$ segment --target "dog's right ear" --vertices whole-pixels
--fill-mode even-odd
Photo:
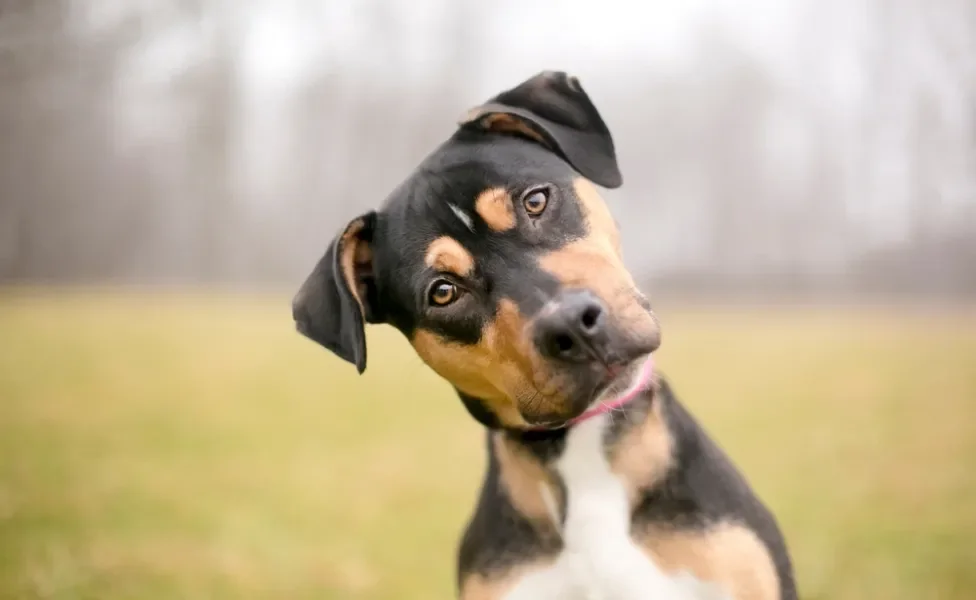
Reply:
[[[300,333],[330,350],[343,359],[354,364],[360,374],[364,372],[366,365],[365,323],[380,322],[376,304],[376,286],[372,267],[373,261],[372,242],[376,221],[376,211],[371,211],[352,220],[334,239],[292,301],[293,318]]]
[[[540,143],[564,159],[581,174],[599,185],[612,189],[622,186],[622,178],[617,161],[612,135],[597,109],[577,78],[561,71],[543,71],[511,89],[502,92],[484,104],[469,111],[460,119],[459,126],[470,129],[518,135]]]

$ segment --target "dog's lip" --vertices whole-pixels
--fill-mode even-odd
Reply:
[[[629,390],[635,386],[642,388],[646,386],[653,372],[653,352],[648,352],[626,363],[612,365],[608,370],[608,375],[600,386],[587,410],[604,403],[617,401],[615,397],[626,395]],[[623,389],[614,389],[622,386]],[[607,396],[612,396],[608,400]]]
[[[595,404],[606,392],[623,378],[641,366],[649,357],[651,353],[649,352],[629,360],[623,361],[621,360],[610,362],[601,368],[602,376],[595,388],[593,395],[594,401],[590,404]]]
[[[605,375],[599,387],[604,388],[610,385],[628,369],[633,363],[624,363],[613,363],[608,365],[605,370]]]
[[[654,362],[653,352],[648,352],[628,362],[615,363],[606,368],[605,375],[592,393],[593,400],[577,415],[567,419],[554,421],[529,421],[530,426],[534,429],[558,429],[567,427],[597,414],[618,408],[626,404],[647,388],[651,381],[654,370],[653,366]]]

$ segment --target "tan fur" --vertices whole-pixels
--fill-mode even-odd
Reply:
[[[547,140],[538,132],[530,126],[527,122],[520,118],[506,113],[491,113],[481,118],[479,125],[484,129],[498,132],[518,134],[548,146]]]
[[[608,241],[616,257],[622,257],[621,241],[618,227],[608,207],[594,184],[585,178],[579,177],[574,180],[574,190],[584,210],[588,223],[591,235],[596,234],[602,234]]]
[[[501,112],[494,112],[483,107],[476,107],[466,112],[459,120],[458,125],[465,125],[473,123],[480,128],[486,131],[493,131],[503,133],[514,133],[531,139],[549,147],[548,140],[523,119],[517,116]]]
[[[452,342],[430,331],[419,329],[410,341],[420,357],[437,373],[466,394],[484,400],[496,416],[505,424],[511,426],[525,426],[527,422],[524,416],[557,413],[566,409],[557,393],[562,380],[552,376],[548,366],[536,350],[527,329],[527,322],[513,301],[504,299],[499,302],[496,318],[485,326],[479,343],[471,345]]]
[[[436,271],[451,273],[460,277],[467,277],[474,271],[475,261],[471,254],[456,240],[448,236],[443,236],[434,240],[430,245],[425,256],[425,263]]]
[[[624,265],[620,249],[619,232],[609,211],[591,183],[579,177],[573,185],[581,204],[587,224],[588,235],[540,258],[540,265],[568,287],[576,287],[589,289],[602,299],[613,316],[625,325],[636,336],[658,335],[657,321],[638,302],[639,292],[631,275]]]
[[[499,304],[495,319],[486,325],[479,343],[471,345],[455,343],[428,330],[418,329],[411,341],[419,356],[436,372],[464,393],[484,401],[504,425],[519,427],[529,424],[531,419],[564,415],[569,416],[569,407],[561,388],[564,380],[554,376],[547,362],[540,355],[532,342],[527,320],[512,301],[503,299]],[[619,234],[608,209],[591,183],[579,177],[574,186],[586,220],[588,235],[540,258],[540,265],[568,287],[583,287],[591,290],[600,297],[614,316],[635,336],[653,336],[659,334],[656,321],[638,302],[639,292],[620,255]],[[462,275],[468,274],[475,264],[471,255],[452,238],[442,236],[432,244],[427,255],[428,264]],[[623,464],[622,469],[631,469],[635,478],[641,479],[637,469]]]
[[[488,226],[492,230],[498,232],[510,230],[516,226],[516,218],[512,199],[508,192],[501,188],[490,188],[480,193],[475,202],[475,211]]]
[[[365,293],[365,286],[359,286],[359,273],[370,270],[372,261],[372,253],[369,245],[358,237],[365,226],[363,219],[356,219],[350,223],[342,234],[339,241],[340,265],[342,274],[356,301],[359,306],[361,312],[365,312],[363,300]]]
[[[518,582],[520,576],[513,574],[506,574],[506,576],[490,579],[477,574],[473,574],[466,577],[461,585],[460,600],[501,600]]]
[[[635,503],[641,492],[652,487],[661,481],[673,464],[674,441],[661,410],[661,402],[654,401],[644,421],[625,433],[610,451],[611,470],[625,482],[631,505]]]
[[[561,490],[555,483],[554,476],[536,459],[528,455],[516,444],[499,431],[493,435],[493,449],[499,464],[499,475],[500,481],[512,505],[522,514],[529,519],[542,535],[559,535],[544,493],[548,493],[557,508],[561,503]]]
[[[478,118],[484,114],[484,109],[479,106],[468,110],[457,120],[457,125],[462,126],[471,123],[478,119]]]
[[[764,545],[752,531],[738,524],[722,523],[704,531],[677,530],[662,528],[649,528],[641,533],[640,541],[647,552],[665,571],[676,574],[687,569],[702,581],[714,582],[734,598],[753,600],[780,600],[779,583],[772,558]]]
[[[551,566],[553,559],[549,558],[518,566],[487,577],[477,574],[472,574],[465,577],[461,585],[460,600],[502,600],[517,584],[521,579],[535,571],[543,570]]]

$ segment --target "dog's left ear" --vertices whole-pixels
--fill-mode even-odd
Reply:
[[[544,71],[513,88],[499,94],[484,104],[469,111],[458,124],[462,127],[521,135],[541,143],[560,156],[582,175],[605,188],[616,188],[622,185],[622,177],[618,166],[612,137],[600,114],[576,78],[560,71]]]
[[[382,322],[377,309],[376,287],[373,272],[373,260],[372,243],[377,215],[372,211],[351,221],[334,239],[292,301],[293,317],[299,332],[328,349],[343,359],[356,365],[360,374],[364,372],[366,365],[365,323]]]

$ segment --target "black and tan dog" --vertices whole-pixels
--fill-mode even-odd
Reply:
[[[362,370],[366,369],[365,323],[388,323],[404,333],[425,363],[455,387],[468,412],[487,429],[488,468],[479,501],[459,546],[458,595],[466,600],[733,598],[737,600],[795,600],[796,593],[790,558],[776,522],[726,456],[679,403],[662,377],[653,373],[651,356],[661,343],[658,322],[622,261],[617,228],[595,185],[614,189],[622,184],[610,131],[577,79],[560,72],[545,71],[466,114],[455,133],[437,149],[392,193],[382,208],[356,217],[334,240],[296,296],[292,308],[299,331]]]

